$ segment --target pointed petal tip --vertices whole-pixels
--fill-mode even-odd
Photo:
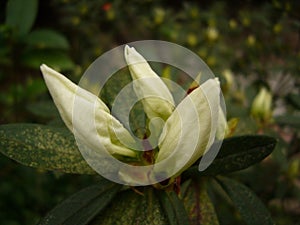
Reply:
[[[135,52],[135,48],[133,47],[128,46],[130,45],[125,45],[124,49],[124,53],[126,57],[127,56],[133,53],[134,50]]]
[[[43,63],[40,67],[42,74],[43,77],[49,90],[52,89],[49,87],[53,86],[53,81],[55,84],[55,80],[60,80],[62,82],[68,83],[72,83],[71,81],[62,74],[51,68],[44,64]]]
[[[220,89],[220,81],[218,77],[214,77],[216,78],[212,78],[206,81],[204,84],[207,82],[206,86],[207,85],[210,86],[210,84],[212,88],[213,87]]]
[[[40,67],[40,68],[42,75],[44,77],[45,81],[47,76],[50,72],[50,68],[44,64],[43,63]]]
[[[40,67],[40,69],[42,73],[44,76],[50,74],[52,74],[54,72],[58,73],[56,71],[49,67],[45,64],[42,64]]]
[[[124,51],[125,56],[129,54],[128,53],[130,47],[127,45],[125,45],[124,50]]]
[[[218,77],[215,77],[214,79],[217,84],[220,85],[220,82]]]
[[[43,72],[48,68],[45,64],[41,64],[40,66],[40,70]]]
[[[134,47],[129,47],[131,46],[126,45],[124,49],[124,54],[126,62],[128,66],[131,65],[139,63],[145,63],[146,61],[143,56],[138,53]]]

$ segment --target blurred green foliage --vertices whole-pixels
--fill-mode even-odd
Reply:
[[[45,93],[46,89],[43,81],[38,73],[38,68],[42,63],[46,63],[57,69],[70,69],[75,66],[68,53],[70,47],[68,41],[64,35],[56,30],[43,27],[34,27],[39,10],[39,0],[33,0],[26,1],[18,0],[10,0],[2,10],[1,14],[5,14],[4,22],[0,24],[0,77],[1,83],[0,104],[2,108],[11,110],[1,110],[2,115],[10,120],[20,121],[27,117],[23,115],[24,111],[24,107],[28,101],[37,99],[39,95]]]
[[[0,2],[0,101],[1,123],[24,122],[40,122],[61,125],[56,112],[52,105],[49,106],[50,99],[39,71],[40,64],[45,63],[72,76],[72,80],[78,80],[84,71],[96,57],[116,46],[133,41],[145,39],[156,39],[174,42],[190,49],[200,56],[220,78],[227,107],[228,119],[235,117],[240,118],[235,134],[268,134],[276,137],[279,142],[274,153],[260,164],[231,175],[247,185],[261,198],[271,211],[272,216],[277,224],[299,224],[300,180],[300,134],[299,129],[300,117],[299,94],[300,80],[299,76],[300,68],[300,4],[296,1],[283,0],[255,1],[202,1],[169,1],[145,0],[120,1],[55,0],[49,1],[27,0],[11,0]],[[0,191],[0,221],[4,224],[32,224],[67,196],[96,179],[88,176],[65,175],[32,169],[19,165],[1,155],[0,161],[2,165]],[[252,102],[262,86],[272,93],[272,119],[260,124],[250,114]],[[218,207],[216,211],[222,224],[241,224],[240,217],[234,210],[221,202],[230,202],[220,191],[219,194],[209,193]],[[218,189],[213,183],[211,189]],[[44,111],[46,104],[49,110]]]

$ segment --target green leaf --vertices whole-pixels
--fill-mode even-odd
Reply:
[[[189,218],[186,211],[182,200],[178,198],[178,195],[173,191],[169,192],[161,191],[157,191],[157,194],[159,198],[162,207],[168,219],[170,225],[188,225],[189,223]]]
[[[213,204],[210,199],[206,190],[206,185],[202,182],[192,181],[190,185],[188,187],[186,191],[183,199],[185,207],[189,217],[189,224],[192,225],[199,225],[197,224],[206,225],[217,225],[219,224],[218,220]]]
[[[160,206],[159,201],[157,197],[154,193],[152,187],[145,187],[140,190],[144,193],[140,194],[136,193],[132,190],[129,190],[118,193],[109,206],[103,211],[94,219],[90,225],[123,225],[127,224],[152,225],[164,225],[168,224]]]
[[[270,225],[274,224],[271,217],[269,212],[261,201],[249,188],[242,184],[238,182],[228,178],[223,177],[218,179],[218,181],[222,187],[231,199],[232,201],[239,211],[245,222],[250,225],[259,225],[263,224],[266,225]]]
[[[57,50],[48,50],[44,49],[46,50],[35,50],[25,51],[21,58],[21,60],[22,64],[28,67],[36,69],[40,67],[40,65],[45,64],[56,69],[62,69],[60,70],[67,69],[73,69],[75,65],[74,64],[70,57],[64,52]]]
[[[103,179],[99,184],[91,186],[80,191],[70,197],[61,203],[48,213],[47,216],[40,221],[40,225],[75,225],[86,225],[110,203],[114,196],[115,196],[122,186],[111,182],[107,180]]]
[[[53,102],[53,101],[48,100],[50,101],[42,101],[28,104],[26,108],[27,108],[27,110],[33,114],[33,115],[45,118],[55,118],[59,117],[59,113],[56,107]]]
[[[293,105],[298,109],[300,109],[300,95],[298,94],[290,94],[288,97],[288,99],[291,103]]]
[[[46,29],[43,29],[39,30],[35,30],[28,34],[25,38],[25,42],[30,46],[36,47],[42,49],[46,48],[47,49],[62,49],[66,50],[69,49],[69,44],[66,38],[61,34],[53,30]]]
[[[23,85],[25,89],[22,96],[25,98],[23,99],[34,99],[38,96],[45,93],[47,90],[47,86],[46,88],[45,81],[40,77],[33,78],[35,79],[29,78],[26,83],[27,84],[23,84]]]
[[[7,4],[6,13],[6,23],[7,25],[12,27],[16,30],[17,34],[21,36],[27,34],[31,29],[35,20],[37,14],[38,8],[38,0],[9,0]]]
[[[300,115],[282,115],[284,116],[279,116],[275,117],[276,124],[277,123],[281,125],[286,125],[291,126],[296,128],[300,128]]]
[[[250,166],[259,162],[269,155],[274,149],[277,143],[275,139],[271,137],[262,135],[253,136],[249,135],[250,136],[242,136],[229,138],[224,140],[217,156],[209,167],[205,170],[201,172],[198,169],[199,161],[193,166],[185,172],[184,176],[188,177],[196,175],[197,176],[214,176],[220,174],[224,174],[248,168]]]
[[[50,170],[56,170],[68,173],[89,174],[95,174],[95,172],[86,162],[81,155],[77,147],[73,134],[65,128],[59,128],[35,124],[13,124],[9,125],[0,125],[0,152],[24,165]]]

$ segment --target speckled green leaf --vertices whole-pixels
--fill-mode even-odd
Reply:
[[[223,177],[218,179],[218,181],[222,187],[231,199],[233,203],[237,208],[246,223],[250,225],[273,225],[274,223],[271,218],[270,214],[264,205],[260,200],[249,188],[242,184],[238,182],[228,178]]]
[[[199,162],[197,163],[188,170],[186,172],[184,175],[186,177],[202,175],[206,175],[213,176],[220,174],[224,174],[229,173],[247,168],[252,165],[259,162],[269,155],[274,149],[276,144],[276,140],[271,137],[261,135],[253,136],[242,136],[229,138],[224,140],[222,144],[221,148],[217,156],[212,163],[207,169],[200,173],[198,170],[198,166]]]
[[[183,202],[174,191],[171,192],[157,191],[157,194],[159,198],[162,207],[168,219],[170,225],[188,225],[189,223],[189,218],[185,209]]]
[[[149,187],[146,187],[140,190],[144,195],[136,193],[132,190],[123,191],[117,195],[104,211],[99,214],[98,217],[93,220],[89,225],[123,225],[128,224],[137,225],[166,225],[168,224],[161,208],[159,201],[154,193],[153,188]]]
[[[93,169],[91,169],[81,155],[77,147],[74,137],[67,129],[35,124],[12,124],[10,125],[4,125],[0,126],[0,151],[7,156],[23,164],[28,166],[50,170],[56,170],[68,173],[91,174],[95,173]]]
[[[188,214],[189,218],[189,224],[192,225],[199,225],[197,224],[206,225],[217,225],[219,224],[217,216],[213,205],[207,193],[205,184],[201,182],[200,184],[198,181],[192,181],[185,192],[183,200],[184,201],[184,205]]]
[[[103,179],[99,184],[91,186],[80,191],[70,197],[64,201],[47,214],[47,216],[41,220],[40,225],[86,225],[99,213],[110,203],[114,196],[115,196],[122,186],[111,182],[107,180]]]

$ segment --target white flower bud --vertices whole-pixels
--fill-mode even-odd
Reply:
[[[144,110],[147,115],[150,119],[154,117],[159,117],[165,120],[171,115],[174,109],[174,101],[172,95],[167,87],[160,77],[152,70],[148,63],[133,47],[125,46],[125,50],[124,55],[130,71],[132,78],[134,81],[133,85],[135,92],[139,99],[141,99],[143,104]]]
[[[112,154],[135,157],[136,153],[130,149],[124,146],[119,142],[117,137],[121,137],[132,143],[134,140],[129,133],[118,120],[111,115],[107,106],[98,97],[76,85],[64,76],[43,64],[41,68],[46,84],[64,122],[71,132],[75,131],[86,144],[93,149],[97,150],[99,147],[97,144],[100,139],[102,145]],[[95,115],[94,124],[89,125],[86,118],[88,109],[95,109]],[[80,116],[80,118],[76,118],[76,127],[73,122],[75,96],[76,98],[76,104],[83,104],[79,107],[76,107],[76,110],[81,110],[75,114]],[[93,132],[95,126],[97,132]]]
[[[166,122],[164,129],[160,138],[159,152],[156,161],[159,162],[167,158],[174,154],[175,156],[171,163],[175,165],[170,165],[171,168],[178,166],[178,172],[175,174],[179,174],[189,167],[207,151],[214,141],[218,125],[219,107],[219,98],[220,90],[219,81],[216,79],[210,79],[186,96],[179,105],[178,105],[173,113]],[[173,168],[171,172],[175,172]]]

